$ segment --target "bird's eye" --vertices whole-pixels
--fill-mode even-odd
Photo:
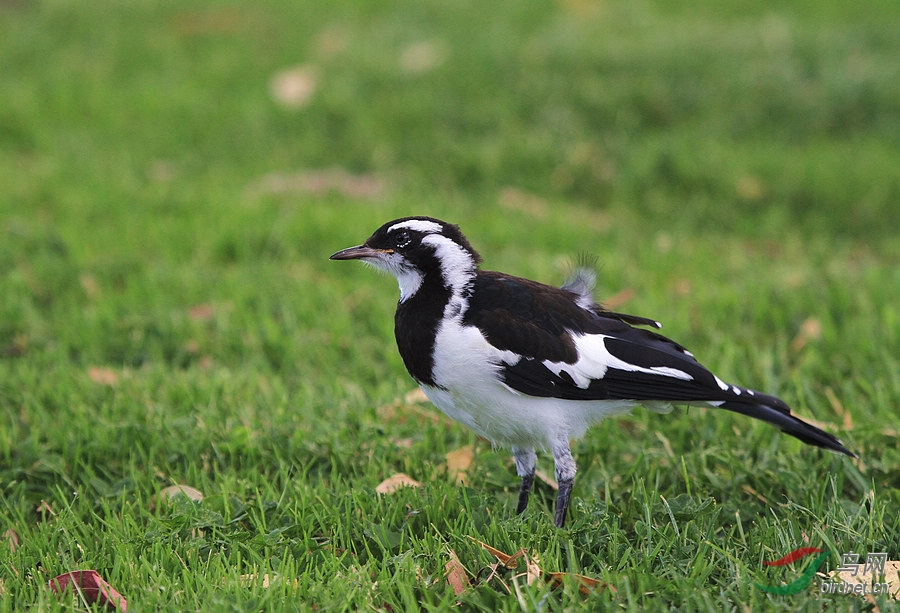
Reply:
[[[411,241],[411,237],[409,232],[403,231],[398,233],[395,237],[395,248],[401,249],[409,245]]]

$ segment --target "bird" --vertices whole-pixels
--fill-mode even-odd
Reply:
[[[458,226],[426,215],[391,220],[376,230],[363,244],[337,251],[330,260],[359,260],[396,277],[400,293],[394,321],[396,343],[405,368],[433,404],[450,417],[498,446],[511,449],[520,482],[516,514],[525,512],[534,483],[538,450],[552,453],[558,485],[554,524],[561,529],[565,525],[577,467],[569,443],[583,436],[591,424],[639,405],[663,413],[675,404],[705,406],[723,409],[768,422],[807,444],[855,457],[836,437],[792,414],[786,402],[774,396],[724,382],[702,365],[686,348],[655,331],[662,325],[653,319],[610,311],[593,300],[596,272],[582,265],[561,288],[479,267],[482,259]]]

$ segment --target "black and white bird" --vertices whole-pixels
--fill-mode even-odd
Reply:
[[[561,288],[497,272],[479,270],[480,256],[456,226],[430,217],[408,217],[386,223],[361,245],[332,254],[333,260],[361,260],[395,276],[401,293],[395,316],[395,336],[405,367],[430,400],[443,412],[495,444],[511,448],[521,483],[516,513],[526,510],[535,475],[537,450],[551,450],[559,486],[554,524],[564,526],[576,470],[569,440],[581,437],[592,423],[640,405],[662,412],[674,403],[716,407],[766,421],[806,443],[855,457],[837,438],[791,414],[788,406],[776,397],[726,383],[707,370],[683,347],[656,332],[635,326],[660,328],[657,321],[609,311],[593,301],[593,273],[583,270]]]

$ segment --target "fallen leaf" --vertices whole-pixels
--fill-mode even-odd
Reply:
[[[739,198],[745,201],[753,202],[758,201],[766,197],[768,193],[768,189],[761,179],[752,175],[744,175],[735,182],[735,190]]]
[[[169,24],[178,35],[186,37],[206,36],[217,34],[227,34],[241,31],[247,28],[252,21],[250,14],[245,10],[232,7],[224,7],[212,9],[190,10],[181,11],[169,20]]]
[[[470,536],[468,538],[480,546],[498,559],[498,563],[491,566],[491,575],[484,581],[487,582],[496,577],[502,581],[497,572],[498,566],[502,566],[508,570],[515,570],[520,558],[524,560],[526,565],[525,575],[527,584],[531,585],[538,580],[542,580],[546,577],[551,585],[555,587],[561,584],[566,577],[570,577],[579,582],[579,589],[582,594],[589,594],[594,588],[606,588],[616,591],[613,587],[596,579],[577,574],[553,572],[545,573],[541,569],[536,558],[528,555],[527,550],[523,548],[511,555],[505,553]],[[504,588],[510,591],[508,586],[504,583]]]
[[[329,59],[340,55],[346,50],[349,40],[349,34],[343,26],[329,26],[320,32],[315,38],[313,46],[318,55],[325,59]]]
[[[430,401],[427,396],[421,388],[417,388],[405,394],[404,401],[407,404],[426,403]]]
[[[579,584],[579,592],[585,595],[589,594],[594,590],[598,588],[603,589],[609,589],[615,593],[616,591],[614,587],[594,578],[572,573],[551,572],[547,573],[550,579],[550,583],[554,588],[562,584],[566,577],[576,580]]]
[[[602,302],[603,307],[610,310],[615,310],[623,306],[628,302],[632,300],[635,294],[633,288],[625,288],[620,291],[605,299]]]
[[[164,488],[157,493],[150,501],[149,505],[151,510],[155,510],[157,502],[168,502],[179,496],[183,496],[195,502],[201,502],[204,498],[203,493],[199,490],[190,486],[184,485],[173,485]]]
[[[379,418],[385,421],[404,423],[410,415],[417,420],[427,420],[434,424],[439,424],[443,423],[450,424],[454,423],[441,412],[426,408],[421,404],[429,402],[423,391],[418,388],[406,394],[403,398],[398,398],[390,403],[377,407],[376,412]]]
[[[276,574],[271,574],[266,573],[262,575],[252,573],[254,574],[240,574],[239,581],[242,587],[252,587],[255,585],[259,584],[262,588],[267,589],[279,581],[283,582],[284,581],[280,575]],[[295,579],[289,585],[295,589],[299,589],[299,579]]]
[[[99,292],[99,284],[95,276],[90,273],[82,273],[79,277],[79,282],[86,296],[90,299],[95,299]]]
[[[89,603],[98,603],[123,613],[127,613],[127,603],[124,597],[114,589],[94,570],[76,570],[58,576],[48,582],[48,586],[55,594],[62,594],[70,587]]]
[[[543,572],[537,562],[536,556],[528,556],[527,554],[523,556],[526,563],[526,582],[529,586],[543,577]]]
[[[188,312],[188,315],[191,320],[198,321],[206,321],[212,319],[215,314],[215,310],[212,304],[204,303],[191,307]]]
[[[422,41],[408,45],[403,49],[400,56],[399,63],[401,70],[408,75],[412,76],[426,73],[440,66],[445,60],[447,54],[445,46],[440,41]]]
[[[414,488],[422,486],[421,484],[404,473],[397,473],[382,481],[375,489],[376,493],[381,494],[391,494],[403,487],[410,487]]]
[[[45,500],[41,500],[39,504],[35,506],[35,513],[39,521],[45,521],[51,517],[56,517],[56,514]]]
[[[540,469],[535,469],[535,475],[536,477],[557,492],[559,488],[558,483],[555,479],[547,474],[547,473]]]
[[[250,587],[254,585],[260,577],[260,575],[253,573],[255,574],[244,574],[240,575],[239,580],[243,587]],[[271,583],[271,579],[269,574],[264,574],[262,577],[261,586],[264,588],[269,588]]]
[[[270,94],[274,100],[283,106],[295,110],[307,106],[316,90],[318,81],[318,70],[312,65],[302,65],[280,71],[274,74],[270,81]]]
[[[508,210],[526,214],[535,219],[543,219],[549,214],[549,207],[544,199],[536,195],[514,187],[506,187],[501,190],[498,198],[500,206]]]
[[[820,319],[813,317],[808,317],[801,325],[797,334],[790,343],[790,348],[791,352],[796,353],[800,352],[808,343],[821,339],[822,333],[822,325]]]
[[[678,296],[683,297],[690,295],[693,291],[693,286],[692,282],[688,279],[680,279],[675,282],[674,290]]]
[[[467,537],[480,546],[498,559],[502,565],[506,566],[509,568],[515,568],[515,565],[510,567],[509,564],[513,557],[499,550],[494,548],[489,545],[470,536]]]
[[[831,572],[830,577],[832,580],[848,583],[852,585],[863,584],[871,587],[873,583],[882,583],[881,573],[876,574],[875,569],[871,568],[865,573],[865,564],[858,564],[855,572],[848,568],[854,565],[843,565],[847,570],[838,571],[838,568]],[[885,561],[883,578],[884,582],[888,584],[888,596],[896,600],[900,600],[900,561],[894,560]]]
[[[330,168],[287,173],[278,172],[267,175],[251,184],[246,191],[253,196],[278,195],[297,193],[316,195],[326,195],[335,191],[347,198],[363,200],[374,200],[383,195],[386,190],[385,182],[372,173],[353,174],[341,168]]]
[[[467,445],[458,449],[445,453],[446,468],[448,475],[455,483],[459,483],[463,485],[467,485],[467,474],[474,458],[474,449],[473,445]]]
[[[160,498],[167,499],[171,499],[179,495],[183,495],[196,502],[201,502],[204,498],[203,493],[199,490],[190,486],[184,485],[173,485],[162,489],[158,494]]]
[[[18,534],[12,529],[7,529],[4,533],[3,538],[6,539],[13,553],[17,550],[20,542]]]
[[[95,383],[107,386],[113,386],[118,382],[119,376],[116,372],[111,369],[103,367],[89,367],[87,373],[89,378]]]
[[[446,574],[446,579],[457,597],[471,587],[466,570],[460,561],[456,553],[451,548],[450,553],[450,560],[445,564]]]
[[[743,492],[754,496],[767,505],[771,505],[767,498],[748,485],[744,484],[742,487]]]
[[[843,430],[847,431],[851,431],[854,427],[851,413],[846,409],[830,387],[826,387],[824,391],[825,395],[835,412],[842,418],[843,424]]]

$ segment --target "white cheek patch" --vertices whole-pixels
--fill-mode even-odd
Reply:
[[[397,274],[397,279],[400,291],[400,303],[404,302],[417,293],[423,282],[423,276],[417,271],[412,269],[401,274]]]
[[[400,303],[404,302],[414,295],[419,289],[423,282],[423,275],[417,270],[403,265],[403,258],[397,254],[387,254],[381,257],[365,258],[362,260],[365,264],[369,265],[383,272],[387,272],[396,278],[400,289]]]

